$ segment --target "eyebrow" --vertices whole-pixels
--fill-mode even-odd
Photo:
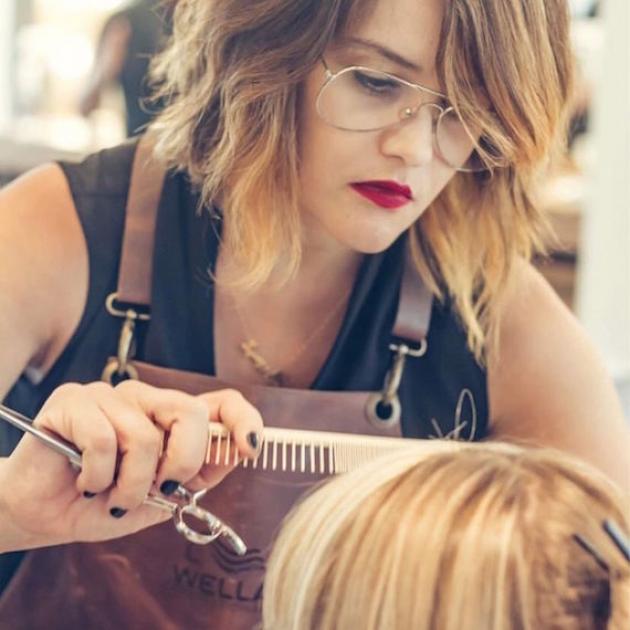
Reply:
[[[415,64],[392,50],[374,41],[366,39],[354,37],[344,37],[341,43],[343,45],[354,45],[369,49],[377,53],[384,58],[389,60],[406,69],[421,74],[423,70],[422,66]]]

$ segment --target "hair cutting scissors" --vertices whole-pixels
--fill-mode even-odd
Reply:
[[[180,485],[169,499],[150,494],[145,498],[144,503],[169,512],[172,514],[176,530],[192,543],[203,545],[207,544],[220,537],[224,537],[238,555],[244,555],[247,550],[245,543],[230,527],[212,513],[197,504],[209,489],[205,489],[195,492],[191,492],[184,487]],[[36,428],[30,419],[0,403],[0,419],[5,421],[24,432],[34,436],[51,449],[67,458],[72,466],[79,470],[82,466],[82,457],[80,452],[72,445],[46,430]],[[194,518],[203,524],[205,532],[195,530],[186,523],[185,517]]]

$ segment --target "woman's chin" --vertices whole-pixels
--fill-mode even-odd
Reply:
[[[397,239],[401,233],[400,231],[385,231],[381,233],[372,233],[363,235],[358,233],[347,235],[347,238],[343,239],[343,243],[349,248],[361,254],[378,254],[388,249]]]

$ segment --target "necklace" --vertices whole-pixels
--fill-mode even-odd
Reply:
[[[288,385],[286,371],[293,366],[335,317],[346,303],[350,292],[346,292],[342,297],[321,321],[302,342],[298,347],[283,363],[284,367],[280,369],[272,367],[260,351],[258,342],[250,332],[242,312],[235,300],[232,299],[239,322],[247,338],[239,343],[239,349],[241,353],[259,375],[263,377],[267,385],[278,386]]]

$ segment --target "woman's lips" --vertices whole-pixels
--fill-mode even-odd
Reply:
[[[376,180],[363,182],[353,183],[350,185],[355,191],[375,204],[385,209],[394,210],[399,208],[409,203],[413,198],[411,189],[407,186],[394,181],[386,180]]]

